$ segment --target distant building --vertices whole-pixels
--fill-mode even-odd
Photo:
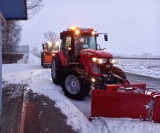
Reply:
[[[22,53],[23,54],[24,53],[28,54],[29,52],[29,45],[21,45],[17,47],[17,53]]]

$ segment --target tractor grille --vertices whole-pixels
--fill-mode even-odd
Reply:
[[[110,63],[100,64],[92,63],[92,69],[93,73],[98,74],[107,74],[111,69],[111,64]]]
[[[92,67],[93,73],[97,74],[101,74],[100,73],[99,65],[95,63],[93,63]]]

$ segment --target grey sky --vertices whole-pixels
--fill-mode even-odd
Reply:
[[[141,54],[146,52],[156,54],[160,54],[160,0],[98,0],[82,0],[78,1],[72,0],[44,0],[44,6],[39,13],[30,20],[22,22],[23,27],[22,38],[21,44],[27,44],[31,46],[35,46],[41,49],[41,45],[44,41],[44,32],[52,31],[58,34],[62,31],[73,25],[83,27],[90,27],[94,28],[98,32],[107,32],[109,37],[109,41],[105,42],[101,39],[99,39],[99,43],[103,48],[106,47],[109,52],[117,53],[132,54]]]

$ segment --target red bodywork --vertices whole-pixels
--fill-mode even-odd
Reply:
[[[143,120],[147,120],[151,121],[160,122],[160,93],[156,92],[151,92],[146,90],[146,84],[131,84],[129,85],[111,85],[107,86],[107,90],[92,90],[91,110],[91,117],[98,117],[100,116],[105,117],[120,118],[124,117],[133,118],[138,118]]]
[[[59,55],[62,65],[62,66],[66,66],[67,62],[66,56],[65,56],[64,52],[60,51],[59,50],[57,54]]]
[[[44,62],[45,60],[44,64],[51,64],[52,59],[52,55],[50,55],[44,54]]]
[[[44,51],[44,64],[51,65],[52,57],[56,55],[55,54],[57,53],[57,51],[53,51],[49,54]]]
[[[92,74],[93,71],[90,69],[93,68],[89,65],[91,65],[91,59],[92,57],[103,58],[111,58],[113,57],[112,54],[108,53],[109,52],[104,52],[96,50],[88,49],[83,49],[82,51],[81,49],[80,56],[80,61],[83,65],[84,67],[85,65],[85,71],[86,69],[87,73]],[[66,56],[65,56],[64,52],[60,51],[58,51],[58,54],[60,58],[62,65],[62,66],[66,66],[67,62]]]
[[[88,49],[84,49],[79,53],[81,53],[80,56],[80,61],[83,65],[84,67],[85,65],[85,69],[88,74],[94,75],[91,65],[91,62],[93,57],[100,58],[112,58],[113,57],[112,54],[108,53],[109,52],[104,52],[96,50]]]
[[[59,45],[57,41],[58,46],[57,44],[56,46],[56,42],[49,42],[47,43],[43,43],[42,46],[43,52],[41,54],[41,65],[44,67],[51,66],[52,59],[55,55],[59,49]]]

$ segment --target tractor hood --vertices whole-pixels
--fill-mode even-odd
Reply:
[[[111,58],[114,56],[108,52],[107,52],[100,50],[86,49],[84,49],[79,52],[82,54],[88,54],[98,58]]]

